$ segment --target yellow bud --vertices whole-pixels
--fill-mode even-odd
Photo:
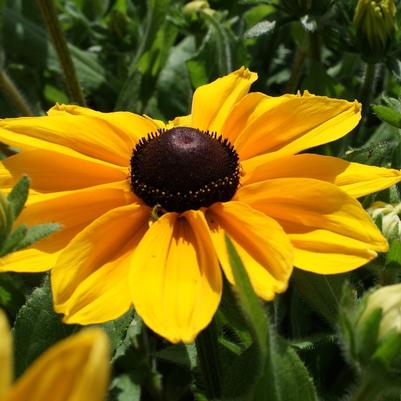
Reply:
[[[369,43],[370,47],[382,49],[386,46],[387,41],[392,34],[395,28],[395,19],[396,7],[393,0],[359,0],[356,7],[353,21],[358,33],[362,35]]]
[[[207,0],[193,0],[195,1],[191,1],[186,4],[185,5],[183,9],[184,13],[190,14],[198,12],[201,10],[205,11],[206,10],[211,10],[209,4]]]

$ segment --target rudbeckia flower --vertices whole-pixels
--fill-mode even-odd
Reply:
[[[255,291],[263,300],[270,300],[278,293],[285,291],[293,266],[321,274],[345,273],[366,263],[388,248],[387,242],[355,198],[387,187],[401,180],[400,171],[347,162],[336,158],[298,152],[341,138],[356,126],[360,118],[360,103],[305,94],[272,97],[259,93],[247,93],[257,74],[243,68],[195,90],[191,114],[166,123],[127,112],[102,113],[76,106],[56,105],[46,116],[0,120],[0,140],[18,147],[21,152],[3,161],[1,180],[3,188],[10,187],[23,172],[30,176],[33,190],[20,220],[27,224],[55,221],[62,224],[63,230],[31,247],[8,256],[1,261],[1,270],[40,272],[50,269],[55,311],[64,314],[65,323],[93,324],[114,319],[125,313],[132,304],[149,327],[172,342],[190,342],[211,320],[219,304],[222,291],[222,273],[233,284],[233,277],[224,240],[225,233],[231,238],[242,259]]]
[[[52,347],[39,357],[17,381],[13,386],[12,381],[12,341],[5,314],[0,309],[0,401],[7,401],[100,401],[104,400],[108,383],[109,371],[108,344],[107,336],[99,329],[87,329],[61,342]]]

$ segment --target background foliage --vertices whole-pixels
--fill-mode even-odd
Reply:
[[[64,31],[87,106],[102,111],[127,110],[165,120],[189,113],[193,89],[245,64],[260,76],[252,90],[275,95],[306,89],[315,94],[362,101],[363,122],[346,138],[315,149],[317,153],[332,155],[368,164],[401,168],[401,105],[400,101],[401,69],[400,8],[398,4],[392,31],[383,46],[371,46],[353,23],[356,0],[239,0],[218,0],[186,2],[167,0],[60,0],[56,3],[58,17]],[[399,282],[401,269],[401,239],[393,235],[389,254],[377,259],[364,268],[346,275],[320,276],[296,270],[287,292],[271,303],[262,305],[253,292],[234,249],[231,254],[238,292],[226,284],[222,304],[210,327],[200,334],[196,344],[173,346],[149,331],[133,311],[115,321],[102,325],[111,339],[113,372],[108,399],[112,401],[161,400],[165,401],[206,400],[305,401],[364,400],[360,389],[367,377],[374,377],[369,351],[363,355],[350,351],[349,343],[369,340],[374,350],[378,338],[356,340],[352,325],[357,297],[373,286]],[[62,71],[36,2],[28,0],[1,0],[0,117],[42,114],[57,102],[67,103],[72,101],[64,84]],[[0,304],[6,311],[14,328],[16,371],[19,376],[33,360],[52,344],[78,330],[79,326],[65,326],[52,309],[48,278],[44,275],[0,273]],[[400,400],[400,371],[398,365],[391,365],[393,375],[386,385],[389,393],[373,399]],[[400,203],[399,191],[396,187],[362,200],[366,208],[377,198],[392,203]],[[15,235],[10,217],[1,250],[16,250],[19,242],[6,242],[6,235]],[[39,227],[32,235],[45,235],[58,227]]]

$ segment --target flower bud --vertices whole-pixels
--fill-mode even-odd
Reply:
[[[202,10],[202,11],[211,14],[209,13],[214,11],[211,9],[207,0],[194,0],[192,1],[191,1],[186,4],[185,5],[183,9],[184,13],[189,14],[196,13]]]
[[[379,201],[372,203],[372,205],[366,210],[375,222],[376,222],[386,238],[391,242],[392,240],[401,238],[401,223],[400,219],[401,211],[401,203],[396,205],[389,204]]]
[[[388,40],[391,36],[395,28],[395,19],[396,7],[393,0],[359,0],[355,10],[353,22],[362,40],[366,40],[371,48],[379,50],[384,49]]]
[[[378,339],[382,338],[391,331],[394,330],[401,334],[401,284],[391,285],[382,287],[369,294],[367,299],[366,306],[359,320],[358,324],[363,324],[374,311],[380,309],[382,313],[382,317],[380,322]]]

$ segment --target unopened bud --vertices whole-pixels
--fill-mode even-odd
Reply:
[[[190,14],[199,12],[201,10],[205,12],[212,11],[207,0],[193,0],[195,1],[191,1],[186,4],[185,5],[183,9],[184,13]]]
[[[362,323],[376,310],[380,309],[382,312],[382,316],[379,328],[379,338],[383,337],[391,331],[394,330],[399,333],[401,333],[401,284],[391,285],[382,287],[369,294],[367,300],[365,309],[360,317],[359,322]]]
[[[395,19],[396,7],[393,0],[359,0],[355,10],[353,22],[358,32],[363,38],[367,40],[372,49],[383,49],[395,28]]]
[[[401,212],[401,203],[394,205],[379,201],[374,203],[366,210],[372,218],[379,226],[385,237],[390,241],[401,238],[401,222],[400,218]]]

